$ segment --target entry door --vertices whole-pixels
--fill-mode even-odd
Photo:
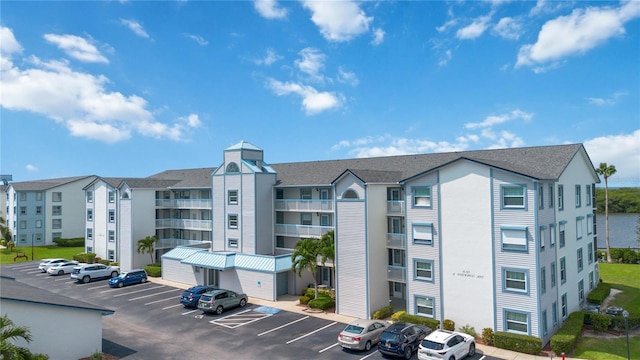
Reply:
[[[394,282],[393,285],[393,297],[402,299],[404,298],[403,283],[398,282]]]
[[[392,249],[392,261],[391,265],[394,266],[404,266],[404,250],[400,249]]]
[[[218,271],[214,269],[206,269],[204,283],[207,285],[219,286],[218,283]]]
[[[331,268],[327,267],[322,267],[321,278],[321,283],[322,285],[326,285],[329,287],[331,287]]]
[[[328,199],[329,201],[329,190],[327,189],[321,189],[320,192],[319,196],[321,201],[321,209],[323,210],[327,210],[329,209],[329,205],[327,201]]]

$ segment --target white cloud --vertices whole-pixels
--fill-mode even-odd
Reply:
[[[255,0],[254,3],[254,7],[259,14],[263,17],[269,19],[281,19],[286,18],[287,14],[287,10],[279,7],[278,3],[274,0]]]
[[[464,128],[471,129],[484,128],[491,127],[495,125],[504,123],[512,120],[521,119],[525,121],[529,121],[533,118],[533,114],[522,111],[523,110],[516,109],[508,113],[497,115],[491,115],[486,117],[482,122],[476,123],[466,123]]]
[[[489,21],[491,20],[492,14],[487,15],[479,17],[473,20],[471,24],[458,30],[455,36],[459,39],[467,40],[468,39],[474,39],[479,37],[485,32],[488,27]]]
[[[613,105],[617,103],[621,97],[625,96],[628,94],[625,92],[616,92],[609,97],[607,98],[602,98],[588,97],[587,100],[590,103],[594,105],[601,106]]]
[[[254,62],[257,65],[264,65],[268,66],[271,65],[277,61],[282,59],[282,56],[278,55],[273,49],[270,48],[266,50],[266,53],[264,57],[259,59],[255,59]]]
[[[39,171],[39,168],[36,166],[32,164],[27,164],[25,167],[25,169],[29,172],[35,172]]]
[[[440,57],[438,64],[441,67],[446,66],[451,59],[452,57],[452,51],[449,49],[447,49]]]
[[[11,56],[12,54],[21,53],[23,49],[22,47],[16,39],[11,29],[6,27],[0,27],[0,55],[5,56]]]
[[[43,115],[68,129],[72,135],[106,142],[113,143],[131,138],[133,133],[156,138],[168,138],[174,140],[184,140],[187,130],[201,125],[198,119],[192,116],[170,125],[159,122],[147,108],[146,100],[136,95],[127,96],[119,92],[107,90],[109,79],[104,76],[75,71],[67,61],[42,61],[34,55],[20,62],[28,65],[24,68],[18,68],[9,59],[4,60],[1,74],[2,84],[0,88],[0,106],[10,111],[26,111]]]
[[[324,76],[320,73],[323,69],[326,56],[317,49],[308,47],[300,51],[299,54],[301,58],[295,61],[296,67],[303,73],[307,75],[310,81],[317,82],[324,82]]]
[[[277,95],[281,96],[293,94],[300,96],[302,99],[302,105],[307,115],[314,115],[319,113],[325,111],[342,107],[345,100],[342,95],[330,92],[320,92],[310,86],[302,84],[289,82],[281,82],[274,79],[268,79],[267,87]]]
[[[452,19],[450,20],[449,20],[442,25],[438,27],[436,27],[436,31],[440,32],[440,33],[444,32],[453,27],[457,25],[458,20],[456,19]]]
[[[380,29],[381,28],[376,28],[373,32],[373,39],[371,43],[375,46],[377,46],[381,44],[384,40],[385,34],[384,30]]]
[[[493,28],[493,33],[503,38],[507,39],[518,40],[522,32],[522,26],[520,22],[513,18],[509,17],[502,17],[498,22]]]
[[[133,20],[123,19],[121,19],[121,23],[126,26],[138,36],[145,38],[149,38],[150,37],[141,24]]]
[[[198,45],[204,46],[208,45],[208,41],[206,39],[199,35],[191,34],[185,34],[186,37],[190,39],[195,41]]]
[[[374,18],[366,16],[365,12],[359,7],[359,3],[352,1],[319,1],[305,0],[302,5],[313,13],[311,19],[315,25],[319,27],[321,34],[329,41],[341,42],[350,40],[360,35],[369,31],[369,26]]]
[[[356,74],[352,72],[346,71],[341,65],[338,69],[338,81],[342,83],[347,83],[353,86],[358,86],[359,82],[359,81]]]
[[[49,34],[45,34],[44,37],[47,41],[56,45],[68,55],[71,57],[83,62],[102,63],[109,63],[108,59],[102,55],[94,45],[89,43],[86,39],[78,36],[65,34],[66,35]]]
[[[608,178],[609,187],[630,186],[636,187],[640,186],[640,128],[629,134],[624,134],[604,136],[584,141],[583,143],[595,168],[601,163],[615,166],[617,170],[615,174]],[[603,186],[605,180],[601,178]]]
[[[556,18],[545,23],[540,30],[536,43],[522,46],[519,50],[515,67],[526,66],[538,67],[546,64],[555,62],[569,56],[584,53],[607,41],[613,37],[620,36],[625,33],[624,24],[630,20],[640,16],[640,1],[628,1],[618,8],[604,7],[589,7],[585,9],[576,9],[569,15]]]

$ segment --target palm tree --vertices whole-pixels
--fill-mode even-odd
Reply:
[[[151,259],[151,264],[155,264],[154,257],[153,258],[155,244],[157,241],[157,237],[155,236],[147,236],[143,239],[139,239],[137,242],[137,252],[140,253],[147,253],[150,255]]]
[[[298,241],[291,256],[292,261],[292,265],[291,269],[294,270],[297,276],[301,278],[303,269],[307,270],[312,274],[316,299],[318,296],[318,291],[316,274],[318,266],[319,246],[319,241],[311,238],[306,238]]]
[[[612,165],[607,165],[607,163],[600,163],[599,167],[595,170],[598,174],[603,176],[605,183],[605,237],[606,241],[607,261],[609,263],[613,262],[610,253],[609,231],[608,214],[608,178],[616,173],[616,168]]]
[[[334,230],[330,230],[321,237],[319,245],[319,254],[321,257],[321,262],[322,266],[325,266],[326,261],[329,260],[332,262],[333,266],[332,272],[334,276],[333,282],[335,279],[335,266],[336,268],[335,259],[335,241],[334,237],[335,235]]]
[[[0,217],[0,238],[8,242],[12,240],[12,236],[11,231],[6,225],[6,220],[2,217]]]
[[[32,336],[29,329],[23,326],[16,326],[6,313],[0,319],[0,358],[5,359],[31,359],[33,354],[26,348],[14,345],[13,343],[17,340],[22,339],[28,343],[32,342]]]

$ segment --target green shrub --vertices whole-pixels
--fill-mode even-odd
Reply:
[[[299,303],[303,305],[307,305],[311,299],[308,297],[304,295],[299,297]]]
[[[432,330],[438,329],[440,326],[440,321],[436,319],[423,317],[424,316],[413,315],[405,313],[398,317],[398,321],[416,324],[420,325],[424,325],[428,327]]]
[[[493,346],[495,343],[494,333],[492,328],[484,328],[482,332],[482,339],[485,344],[489,346]]]
[[[320,294],[319,293],[318,298],[310,300],[308,304],[309,307],[312,308],[324,310],[331,308],[335,306],[335,303],[331,296],[324,294]]]
[[[511,332],[496,332],[494,335],[495,347],[503,349],[510,350],[533,355],[539,355],[542,351],[542,343],[540,338],[534,336],[510,333]]]
[[[310,299],[314,299],[315,297],[315,289],[312,287],[308,288],[306,288],[303,293],[303,296],[307,296]]]
[[[144,268],[147,273],[149,277],[161,277],[162,275],[162,268],[160,264],[149,264],[144,267]]]
[[[477,337],[477,333],[474,327],[467,324],[459,329],[459,331],[472,336],[475,338]],[[446,319],[445,322],[446,324]]]
[[[94,352],[89,358],[89,360],[104,360],[106,359],[103,353],[101,352]]]
[[[106,265],[110,265],[110,261],[106,259],[101,259],[97,261],[98,263]]]
[[[64,238],[60,238],[58,239],[54,239],[53,241],[57,246],[62,247],[83,247],[85,244],[85,239],[83,238],[72,238],[68,239]]]
[[[373,313],[372,319],[385,319],[389,317],[393,314],[393,305],[389,305],[377,310]]]
[[[611,284],[601,281],[596,288],[591,291],[587,296],[587,301],[594,304],[601,305],[605,299],[609,296],[611,288]]]
[[[396,312],[391,315],[391,321],[395,322],[399,321],[400,318],[404,315],[406,315],[406,311],[402,310],[397,312]]]
[[[107,265],[114,266],[119,266],[119,262],[111,262]]]
[[[556,354],[569,353],[573,350],[580,335],[581,334],[584,321],[584,312],[578,310],[577,312],[571,313],[561,328],[551,337],[551,348]]]
[[[90,264],[95,262],[96,254],[94,253],[81,253],[79,254],[73,255],[73,260],[83,263],[88,263]]]
[[[443,329],[451,331],[454,331],[455,329],[455,323],[454,321],[449,319],[445,319],[443,323]]]
[[[1,239],[0,241],[0,245],[2,246],[6,246],[6,241],[5,239]]]
[[[590,321],[594,331],[599,332],[604,332],[610,328],[612,321],[611,322],[611,317],[605,314],[591,313],[587,315],[590,317]]]

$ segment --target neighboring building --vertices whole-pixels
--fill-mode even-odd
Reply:
[[[106,178],[98,177],[82,189],[85,191],[86,213],[85,220],[86,221],[85,232],[85,251],[88,253],[95,253],[97,257],[112,261],[116,261],[117,248],[118,244],[118,224],[117,220],[118,208],[118,194],[117,187],[123,178]]]
[[[11,229],[16,246],[32,246],[52,245],[55,238],[82,238],[85,234],[84,207],[84,196],[83,187],[95,179],[95,175],[20,182],[10,182],[6,190],[7,204],[7,226]]]
[[[17,281],[11,277],[0,276],[0,307],[2,315],[6,315],[13,321],[16,326],[24,326],[28,328],[32,336],[32,340],[29,344],[23,340],[15,341],[15,345],[27,348],[33,353],[41,353],[49,356],[50,360],[57,360],[80,359],[102,351],[102,316],[114,314],[114,311],[34,287]]]

